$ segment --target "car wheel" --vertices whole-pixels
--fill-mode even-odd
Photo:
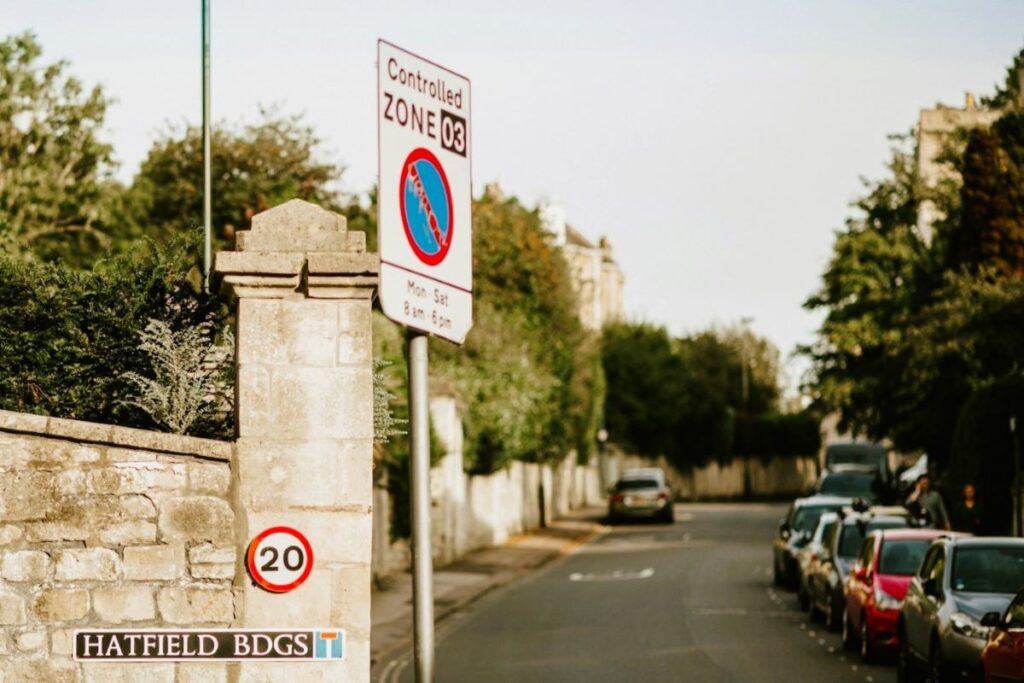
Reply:
[[[853,650],[856,643],[852,625],[850,621],[848,609],[843,611],[842,624],[842,642],[844,649]]]
[[[942,656],[941,645],[937,639],[933,639],[930,649],[929,666],[929,683],[948,683],[950,679],[946,666]]]
[[[797,599],[800,610],[806,613],[810,608],[810,598],[806,589],[801,585],[800,589],[798,590]]]
[[[862,614],[861,619],[861,624],[859,640],[860,640],[860,652],[862,661],[866,664],[874,663],[876,658],[874,649],[872,646],[869,638],[866,615]]]
[[[779,568],[778,562],[773,558],[773,584],[778,587],[782,586],[784,582],[783,576]]]
[[[664,512],[660,515],[660,521],[666,524],[674,524],[674,511],[673,506],[670,502],[666,507]]]
[[[904,630],[900,628],[899,633],[900,645],[898,653],[897,674],[898,683],[919,683],[923,680],[921,674],[918,670],[910,652],[906,637]]]

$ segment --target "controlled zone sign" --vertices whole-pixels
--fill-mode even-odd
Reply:
[[[255,583],[265,590],[275,593],[284,593],[293,590],[302,584],[310,575],[313,564],[313,549],[307,538],[297,530],[286,526],[279,526],[266,529],[256,536],[250,543],[246,553],[246,565],[248,572]]]
[[[410,328],[462,344],[472,324],[472,280],[470,100],[470,80],[383,40],[378,42],[378,129],[379,155],[378,226],[380,257],[380,294],[383,311],[391,319]]]

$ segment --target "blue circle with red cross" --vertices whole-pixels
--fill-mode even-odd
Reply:
[[[451,245],[453,228],[453,210],[450,187],[444,170],[436,156],[426,149],[418,147],[408,155],[403,166],[399,186],[400,211],[406,236],[412,249],[421,262],[431,266],[442,263]]]

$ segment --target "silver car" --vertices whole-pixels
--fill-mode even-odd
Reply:
[[[1009,538],[965,538],[961,535],[949,535],[933,542],[909,587],[901,609],[898,626],[900,643],[899,681],[921,681],[926,670],[931,681],[939,683],[976,677],[979,672],[981,655],[990,627],[982,623],[987,613],[1004,611],[1024,582],[1024,540]]]
[[[664,473],[660,468],[639,468],[624,470],[620,479],[609,491],[609,521],[640,518],[651,518],[670,524],[674,521],[672,490],[667,485]]]

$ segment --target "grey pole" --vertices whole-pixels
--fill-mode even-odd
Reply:
[[[411,459],[411,497],[413,572],[415,680],[419,683],[434,683],[434,630],[429,478],[430,469],[428,383],[428,336],[409,331],[408,346]]]
[[[203,156],[203,205],[204,239],[203,271],[204,291],[209,293],[209,281],[211,268],[212,250],[211,168],[210,95],[210,0],[202,0],[202,134]]]

